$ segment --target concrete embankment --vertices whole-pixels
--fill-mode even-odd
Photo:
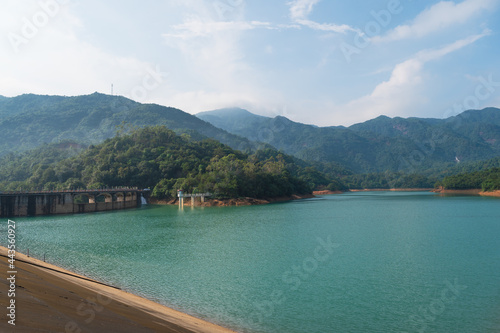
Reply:
[[[157,332],[174,333],[235,333],[232,331],[121,290],[22,254],[16,252],[15,273],[6,273],[13,269],[8,260],[8,250],[0,246],[0,296],[0,304],[4,311],[9,311],[9,316],[0,322],[0,332],[86,332],[105,333],[112,332],[135,333]],[[10,287],[11,292],[6,296]]]
[[[142,191],[135,189],[125,189],[93,190],[77,190],[55,191],[31,192],[0,192],[0,217],[9,217],[32,216],[47,215],[70,214],[96,212],[134,208],[141,205]],[[86,198],[84,201],[78,200]]]

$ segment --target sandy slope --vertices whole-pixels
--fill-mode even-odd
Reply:
[[[6,255],[6,248],[0,246],[0,307],[1,311],[0,332],[69,332],[73,333],[102,332],[128,332],[132,333],[149,332],[187,332],[228,333],[233,331],[212,324],[110,286],[108,286],[60,268],[17,253],[15,262],[17,271],[16,278],[16,328],[7,323],[7,307],[10,299],[7,294],[9,287],[7,279],[8,266]]]

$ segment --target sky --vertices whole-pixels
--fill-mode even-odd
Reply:
[[[191,114],[225,107],[240,107],[260,115],[286,117],[294,121],[321,126],[347,126],[381,116],[447,118],[468,109],[478,109],[490,106],[500,107],[500,0],[427,1],[423,0],[138,0],[0,0],[0,95],[11,97],[27,93],[72,96],[97,92],[124,96],[142,103],[154,103],[178,108]]]

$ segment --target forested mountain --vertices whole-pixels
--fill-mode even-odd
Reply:
[[[118,130],[127,131],[132,128],[156,125],[164,125],[178,133],[186,133],[195,139],[212,138],[241,150],[257,147],[247,139],[231,134],[178,109],[152,104],[141,104],[120,96],[112,96],[95,93],[91,95],[73,97],[29,95],[23,95],[11,98],[0,98],[0,156],[13,151],[23,151],[34,148],[45,143],[56,143],[66,140],[71,140],[86,144],[95,144],[114,136]]]
[[[500,168],[497,167],[481,171],[472,172],[459,174],[446,177],[441,181],[436,184],[436,186],[440,186],[446,189],[460,190],[473,189],[481,189],[484,191],[491,191],[500,190]]]
[[[172,198],[180,188],[190,191],[196,189],[201,192],[210,191],[220,197],[242,197],[265,198],[311,193],[314,187],[331,188],[335,190],[346,189],[337,179],[332,179],[310,167],[299,165],[296,159],[272,149],[259,150],[251,156],[210,139],[199,141],[188,140],[185,136],[179,136],[162,125],[135,130],[106,140],[102,143],[85,149],[70,143],[49,145],[19,155],[9,154],[0,159],[0,186],[3,190],[54,189],[96,188],[118,186],[150,187],[154,196],[158,198]]]
[[[304,160],[339,163],[352,170],[356,173],[391,172],[417,173],[448,169],[459,162],[483,160],[500,156],[500,109],[488,108],[481,110],[470,110],[456,116],[445,119],[403,118],[391,118],[384,116],[348,127],[318,127],[294,122],[280,116],[271,118],[253,115],[247,111],[239,109],[226,109],[200,113],[198,117],[232,133],[243,136],[251,140],[264,142]]]
[[[12,186],[21,186],[34,175],[50,184],[54,182],[69,184],[61,175],[54,181],[49,166],[78,153],[87,146],[99,144],[117,134],[122,136],[139,128],[155,125],[163,125],[179,134],[185,135],[182,139],[193,142],[211,138],[226,144],[235,149],[249,153],[264,149],[273,156],[277,154],[273,147],[296,158],[286,157],[289,165],[296,165],[304,173],[299,176],[315,189],[322,188],[336,189],[345,188],[345,184],[351,188],[428,187],[444,177],[459,173],[484,170],[485,166],[496,167],[500,153],[500,110],[495,108],[468,111],[447,119],[398,118],[380,117],[348,127],[320,127],[293,122],[282,116],[273,118],[258,116],[242,109],[225,109],[201,113],[196,117],[177,109],[153,104],[141,104],[125,98],[95,93],[91,95],[73,97],[55,96],[24,95],[12,98],[0,97],[0,155],[4,166],[15,166],[2,168],[4,185],[10,181]],[[42,146],[38,149],[22,155],[16,154]],[[84,185],[90,185],[87,181],[77,177]],[[44,185],[38,179],[31,184]],[[135,162],[140,163],[144,159],[136,157]],[[261,151],[255,156],[263,156]]]

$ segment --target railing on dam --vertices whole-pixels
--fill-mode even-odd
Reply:
[[[100,192],[116,192],[129,191],[146,192],[150,190],[148,189],[142,190],[136,187],[114,187],[110,188],[88,189],[82,189],[56,190],[43,190],[9,191],[0,191],[0,195],[23,194],[37,194],[58,193],[77,193]]]

